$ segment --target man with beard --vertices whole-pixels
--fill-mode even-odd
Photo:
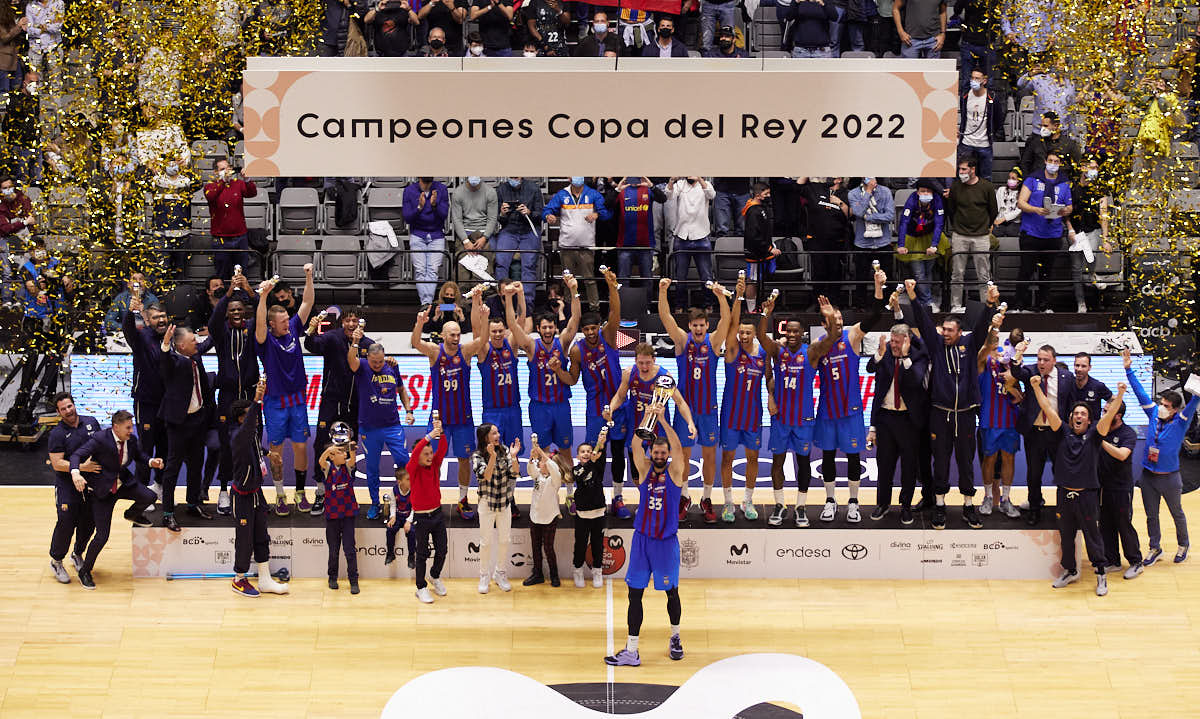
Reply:
[[[1094,417],[1098,417],[1101,413],[1101,406],[1108,402],[1113,396],[1111,390],[1102,382],[1090,376],[1091,362],[1091,355],[1086,352],[1078,352],[1074,358],[1074,382],[1069,391],[1070,402],[1085,402]]]
[[[162,456],[167,454],[167,434],[159,412],[164,389],[159,364],[159,347],[168,325],[168,316],[159,304],[151,304],[144,307],[139,287],[129,301],[129,309],[122,317],[122,329],[125,340],[131,351],[133,362],[132,394],[134,401],[133,413],[135,418],[140,444],[144,450],[152,455]],[[137,480],[153,488],[161,473],[151,476],[148,464],[142,463],[137,468]],[[142,329],[137,326],[137,317],[142,319]]]
[[[83,565],[83,555],[94,528],[94,524],[86,494],[77,490],[71,479],[69,457],[101,427],[94,417],[78,415],[72,395],[64,392],[55,396],[53,402],[61,421],[51,430],[48,441],[49,462],[55,473],[55,495],[57,510],[57,520],[53,531],[50,550],[51,567],[57,581],[66,584],[71,581],[62,563],[74,532],[75,537],[74,550],[70,556],[77,573]],[[90,458],[81,464],[81,471],[92,473],[99,470],[99,465]]]
[[[247,316],[246,302],[256,302],[257,298],[243,274],[235,274],[226,294],[216,303],[208,323],[209,334],[217,360],[216,388],[217,392],[216,426],[218,434],[219,448],[218,474],[220,485],[217,507],[218,514],[230,515],[232,507],[229,485],[232,469],[230,412],[233,402],[252,399],[259,379],[259,366],[254,354],[253,331],[254,319]]]

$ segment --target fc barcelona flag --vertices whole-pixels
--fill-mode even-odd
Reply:
[[[592,0],[591,4],[623,8],[676,15],[680,14],[683,3],[679,0]]]

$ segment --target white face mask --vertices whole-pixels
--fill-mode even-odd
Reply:
[[[11,198],[15,197],[16,192],[15,188],[6,188],[0,189],[0,193],[3,197],[11,199]]]
[[[1093,180],[1097,179],[1098,175],[1098,170],[1092,169],[1088,169],[1086,172],[1086,176],[1088,180]]]
[[[220,177],[223,179],[228,180],[232,178],[234,174],[232,170],[227,168],[220,171]]]
[[[961,172],[957,175],[961,182],[965,183],[970,180],[970,174]]]
[[[1172,412],[1164,406],[1159,405],[1157,411],[1157,416],[1159,420],[1164,421],[1168,420],[1172,416]]]
[[[27,87],[28,93],[32,96],[36,96],[38,91],[38,82],[30,82]]]
[[[469,51],[471,55],[477,57],[483,54],[483,46],[470,46]]]
[[[1059,165],[1052,163],[1046,163],[1045,168],[1046,172],[1052,174],[1057,173],[1059,169]]]
[[[1052,134],[1052,130],[1048,127],[1044,126],[1040,128],[1040,133],[1042,137],[1050,137]]]
[[[169,176],[174,176],[178,174],[179,170],[177,166],[173,165],[167,165],[165,168],[165,173]]]
[[[1015,189],[1020,184],[1018,180],[1013,179],[1009,178],[1006,183],[1008,188]]]
[[[534,51],[524,51],[523,56],[527,58],[532,58],[537,57],[537,53]]]

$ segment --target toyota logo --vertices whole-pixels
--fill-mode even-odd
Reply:
[[[863,545],[855,543],[846,545],[842,548],[841,553],[844,557],[850,560],[860,560],[864,558],[868,555],[868,549]]]

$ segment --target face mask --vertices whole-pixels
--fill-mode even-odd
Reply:
[[[961,182],[965,183],[969,181],[970,177],[969,173],[959,173],[958,176]]]
[[[0,190],[0,194],[4,197],[10,199],[15,197],[16,192],[15,188],[5,188]]]
[[[594,33],[598,34],[602,34],[608,31],[608,23],[603,23],[597,22],[593,24]]]
[[[523,56],[527,58],[532,58],[537,57],[537,55],[536,51],[524,51]]]
[[[476,176],[472,176],[467,178],[468,184],[473,187],[478,187],[481,182],[481,178]]]
[[[982,83],[977,80],[970,80],[970,86],[972,90],[977,90],[982,87]]]
[[[471,46],[469,49],[470,54],[477,57],[482,55],[483,51],[482,46]]]
[[[659,37],[665,39],[671,37],[673,33],[673,28],[661,28],[658,32]]]
[[[513,188],[519,188],[522,182],[520,179],[514,178],[510,178],[507,183]]]
[[[1049,128],[1044,126],[1040,128],[1040,133],[1042,137],[1050,137],[1052,134],[1052,130]]]
[[[443,40],[435,38],[429,41],[430,48],[434,50],[439,50],[443,48],[445,44]]]
[[[729,39],[723,39],[719,41],[719,45],[722,49],[726,49],[726,50],[730,49],[733,45],[733,41]]]
[[[165,169],[165,173],[169,176],[176,176],[179,171],[178,167],[174,165],[168,165]]]
[[[1045,168],[1046,172],[1052,174],[1057,173],[1059,169],[1059,165],[1052,163],[1046,163]]]
[[[920,194],[922,195],[918,195],[919,201],[920,203],[925,204],[932,202],[932,195]]]
[[[1088,180],[1093,180],[1097,179],[1098,175],[1098,170],[1092,169],[1088,169],[1086,172],[1086,176]]]
[[[1159,405],[1157,412],[1158,419],[1164,421],[1168,420],[1171,416],[1171,411],[1165,407],[1161,405]]]
[[[1011,189],[1015,189],[1019,185],[1019,181],[1011,178],[1007,180],[1007,187]]]
[[[38,249],[33,252],[34,258],[38,260],[45,259],[46,255],[46,251],[43,249]]]
[[[571,177],[570,180],[572,186],[577,187],[581,187],[584,185],[585,179],[584,177]]]
[[[28,93],[32,96],[36,96],[38,89],[38,82],[30,82],[27,87]]]

